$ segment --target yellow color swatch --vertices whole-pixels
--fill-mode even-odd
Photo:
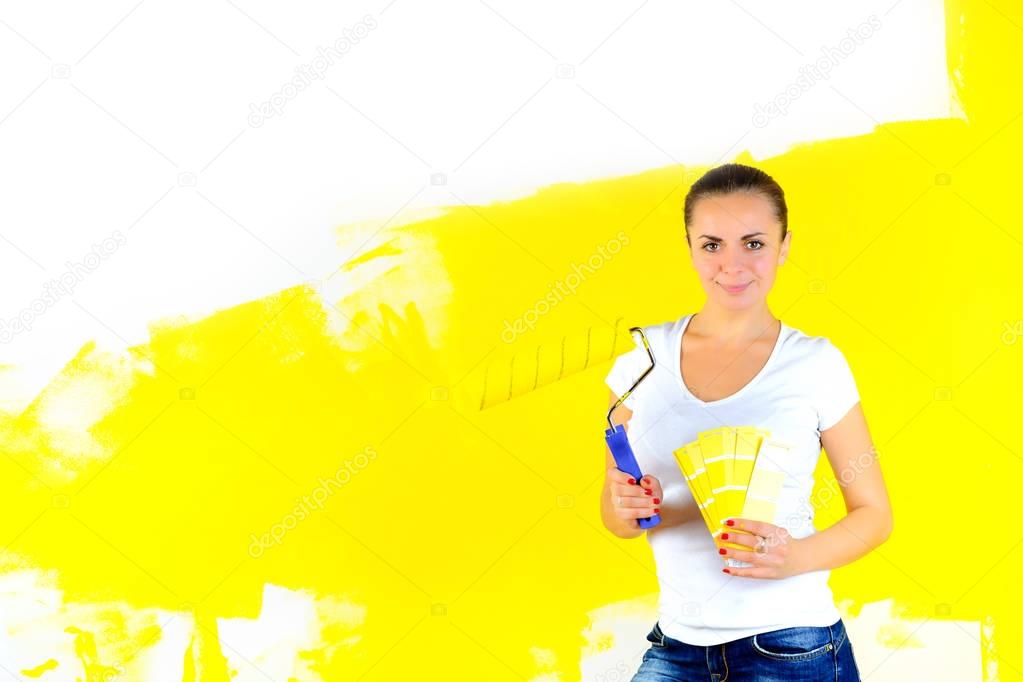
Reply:
[[[774,523],[777,503],[785,478],[783,463],[790,447],[770,438],[770,432],[750,426],[738,427],[725,426],[699,433],[697,440],[682,446],[673,452],[712,537],[716,540],[724,528],[722,524],[727,518],[743,518]],[[724,546],[747,551],[747,546],[724,542]],[[742,562],[734,562],[734,566],[747,565]]]

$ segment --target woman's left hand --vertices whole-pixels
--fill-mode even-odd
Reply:
[[[754,565],[748,568],[725,568],[723,572],[742,577],[778,579],[799,574],[800,540],[791,536],[785,528],[767,522],[738,518],[734,518],[734,525],[728,526],[727,521],[723,533],[719,536],[720,540],[749,547],[748,551],[718,546],[725,551],[721,559],[733,558]],[[765,542],[760,552],[753,551],[758,543],[758,538],[764,538]]]

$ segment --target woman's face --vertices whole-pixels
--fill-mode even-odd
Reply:
[[[762,304],[773,285],[778,267],[785,262],[791,238],[791,231],[781,240],[781,225],[775,217],[771,202],[760,194],[736,193],[705,198],[698,201],[693,208],[689,232],[691,257],[699,278],[709,300],[729,309],[742,309]]]

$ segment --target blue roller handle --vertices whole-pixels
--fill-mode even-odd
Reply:
[[[613,429],[605,429],[605,436],[606,442],[615,460],[617,468],[633,477],[637,482],[643,477],[630,444],[623,424],[618,424]],[[659,514],[655,514],[650,517],[638,519],[639,528],[646,529],[653,528],[659,524],[661,519]]]

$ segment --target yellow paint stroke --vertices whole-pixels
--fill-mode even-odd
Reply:
[[[622,318],[634,324],[672,320],[699,307],[703,297],[687,263],[680,218],[684,169],[671,166],[627,177],[551,186],[522,199],[477,207],[456,206],[432,218],[383,232],[373,250],[335,274],[346,293],[324,301],[311,286],[299,286],[195,321],[154,323],[151,341],[125,357],[109,357],[87,344],[25,412],[0,418],[0,545],[4,570],[29,567],[58,571],[66,598],[199,614],[195,645],[178,659],[224,671],[242,666],[229,646],[216,647],[215,618],[256,618],[266,583],[340,597],[366,610],[357,637],[346,629],[308,653],[322,679],[503,680],[550,674],[577,680],[588,612],[649,594],[657,587],[646,545],[615,540],[599,526],[598,496],[604,463],[605,367],[578,373],[485,411],[460,411],[453,396],[494,358]],[[1023,102],[1019,87],[1021,10],[1006,3],[948,2],[949,74],[968,120],[911,121],[879,126],[869,134],[796,147],[757,164],[779,179],[790,197],[793,248],[770,302],[789,325],[834,339],[850,359],[883,461],[896,508],[896,532],[882,550],[832,575],[836,597],[860,606],[892,597],[908,617],[986,623],[985,669],[1005,680],[1023,680],[1023,604],[1017,578],[1021,557],[1015,525],[1023,446],[1015,439],[1023,343],[1001,340],[1021,317],[1018,266],[1023,246],[1017,207]],[[113,399],[87,425],[69,426],[54,406],[71,395],[88,409],[81,386],[106,386],[94,400]],[[820,528],[844,512],[823,457],[817,489]],[[531,312],[537,324],[507,346],[500,338],[506,324]],[[597,257],[623,231],[630,243],[611,258]],[[562,298],[546,298],[575,272],[579,285]]]
[[[66,628],[66,632],[74,636],[74,650],[82,666],[85,676],[83,682],[106,682],[120,674],[120,670],[115,666],[109,666],[102,663],[98,652],[95,637],[92,632],[82,630],[74,626]]]
[[[33,678],[38,678],[48,671],[55,670],[58,666],[58,662],[52,658],[40,665],[29,669],[20,670],[20,674],[26,677]]]

